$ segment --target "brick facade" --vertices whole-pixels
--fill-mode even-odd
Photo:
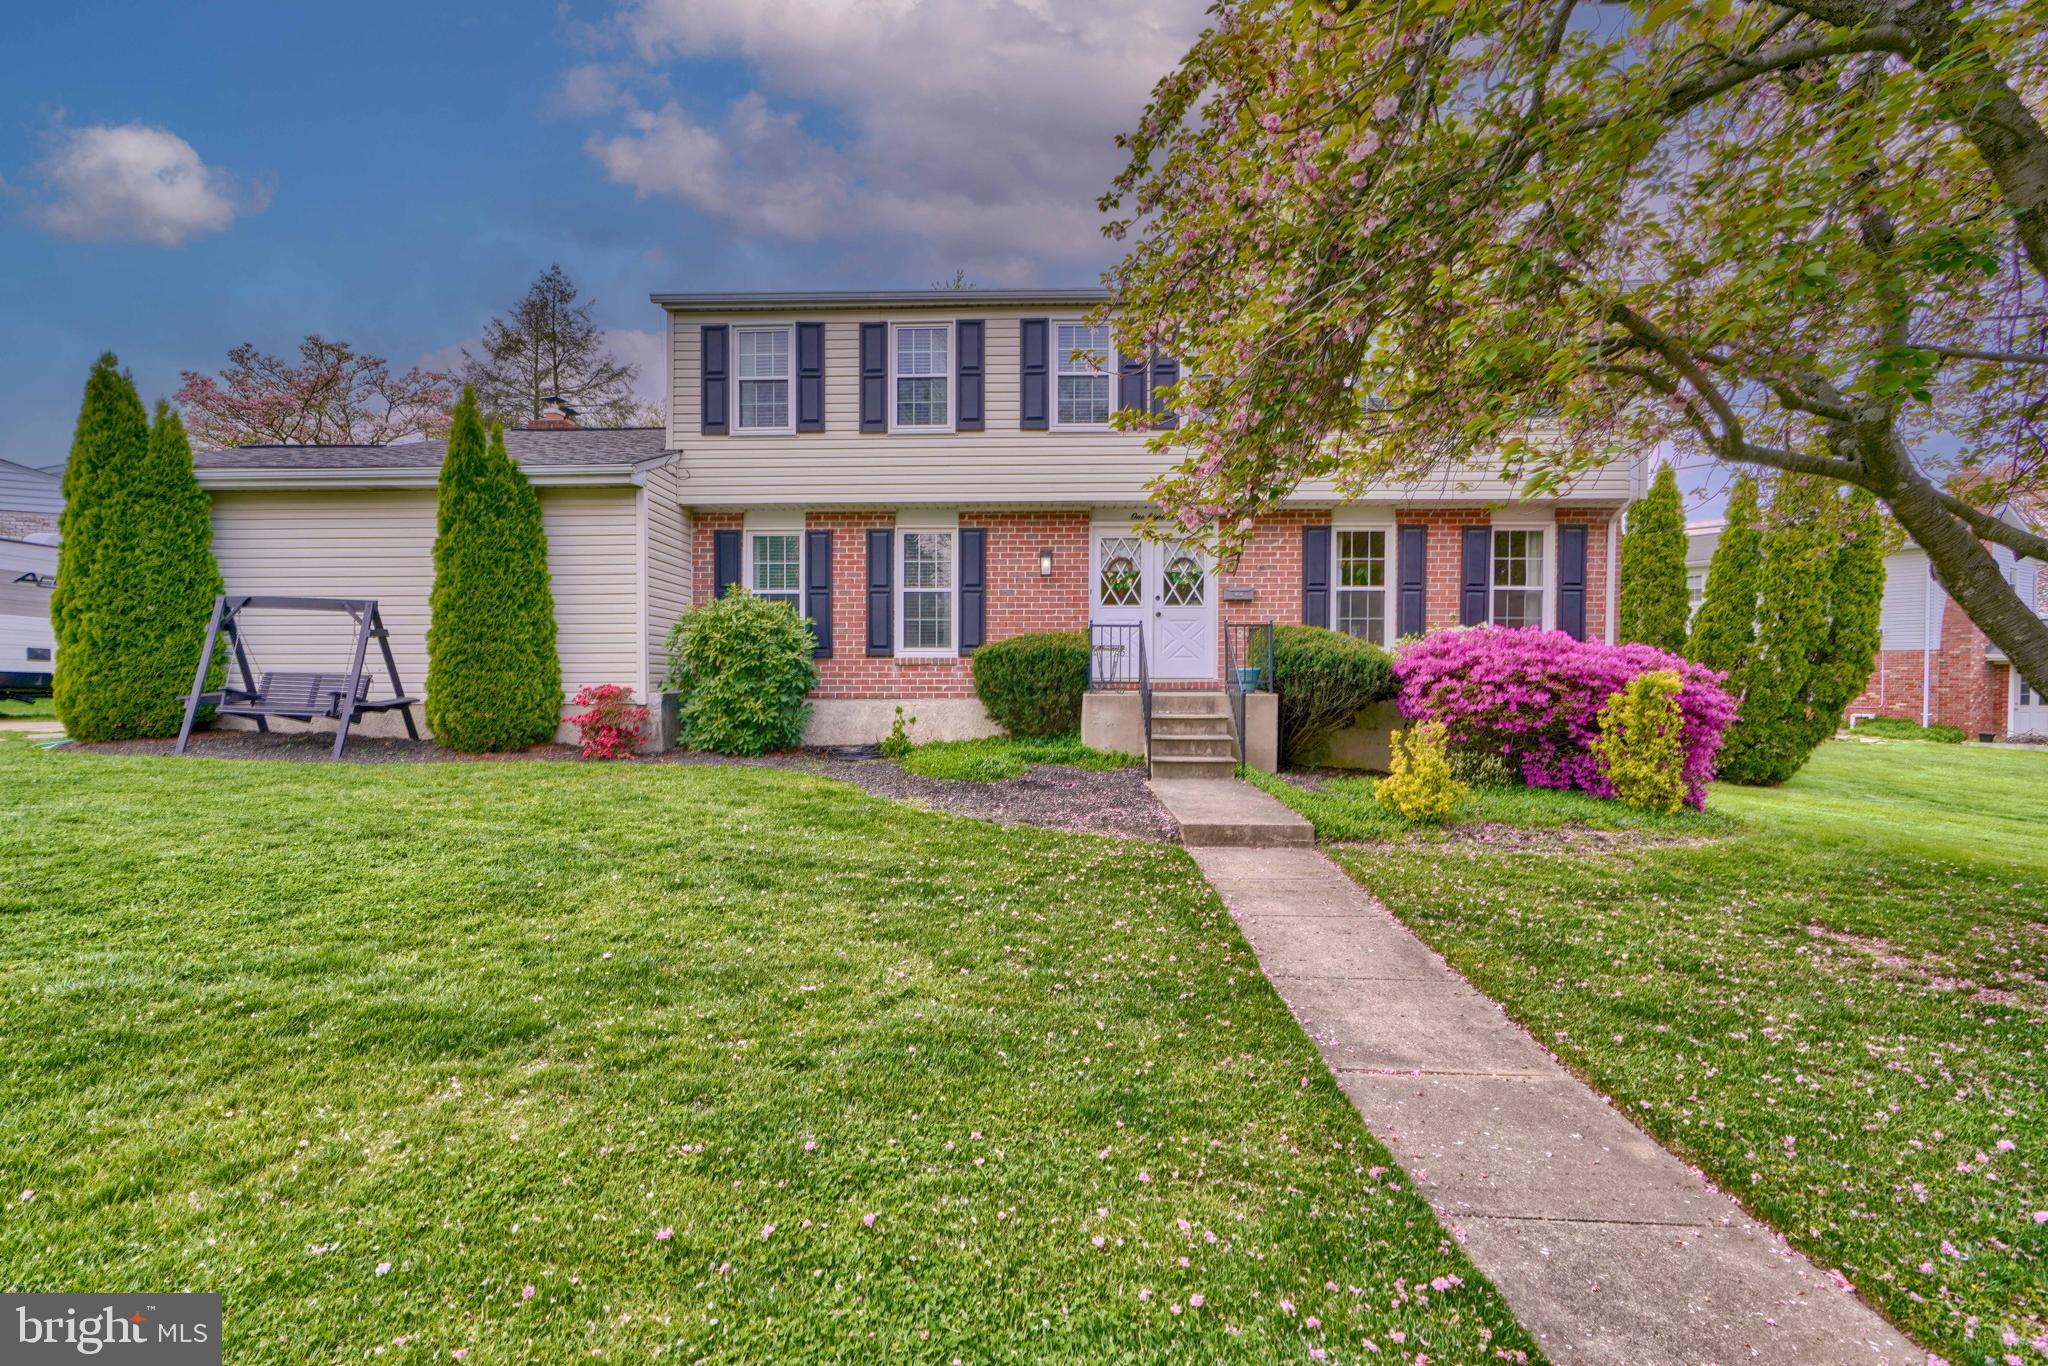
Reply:
[[[1086,510],[965,510],[959,513],[959,527],[986,531],[986,639],[992,642],[1029,631],[1087,628],[1092,610],[1090,512]],[[896,525],[892,510],[809,511],[804,526],[833,532],[833,656],[819,661],[818,699],[972,698],[973,690],[968,659],[871,657],[866,652],[866,531]],[[1286,509],[1261,517],[1236,562],[1216,583],[1221,622],[1299,624],[1303,618],[1303,529],[1333,522],[1328,510]],[[1463,529],[1490,521],[1482,508],[1402,509],[1398,524],[1427,526],[1426,621],[1430,630],[1458,624]],[[1563,509],[1556,520],[1587,525],[1587,627],[1590,638],[1604,638],[1607,627],[1608,542],[1616,511],[1609,509]],[[716,592],[715,534],[744,526],[742,513],[702,512],[693,517],[696,599],[707,602]],[[1052,551],[1053,573],[1040,575],[1040,553]],[[1248,588],[1251,599],[1231,601],[1230,590]],[[1555,541],[1545,551],[1555,565]]]
[[[1926,652],[1917,649],[1881,650],[1869,686],[1848,707],[1848,716],[1873,715],[1958,727],[1972,740],[1982,736],[2004,737],[2009,730],[2010,666],[1987,660],[1988,639],[1952,598],[1945,598],[1939,648]],[[1932,686],[1931,705],[1925,705],[1928,685]]]

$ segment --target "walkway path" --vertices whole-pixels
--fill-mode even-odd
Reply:
[[[1928,1355],[1619,1114],[1596,1092],[1575,1078],[1327,859],[1313,849],[1196,847],[1190,850],[1237,920],[1268,976],[1316,1043],[1352,1102],[1553,1360],[1563,1363],[1925,1363]]]

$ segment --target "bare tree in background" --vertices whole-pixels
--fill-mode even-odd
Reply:
[[[605,346],[603,333],[592,320],[593,301],[579,300],[578,288],[557,263],[541,273],[506,316],[492,319],[483,331],[481,357],[464,350],[463,382],[474,386],[484,417],[513,427],[538,418],[552,397],[575,409],[582,426],[623,427],[646,422],[649,408],[632,392],[639,368],[616,359]]]

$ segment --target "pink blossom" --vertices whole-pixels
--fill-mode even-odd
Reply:
[[[671,1241],[674,1235],[674,1231],[672,1227],[663,1227],[656,1231],[654,1235],[655,1240],[659,1242]]]
[[[877,1217],[876,1213],[866,1213],[863,1217],[862,1224],[866,1227],[872,1228]]]
[[[532,1300],[535,1296],[537,1292],[535,1286],[528,1284],[522,1288],[521,1296],[522,1300]]]

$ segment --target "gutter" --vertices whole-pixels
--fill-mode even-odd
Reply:
[[[195,471],[200,488],[210,491],[433,488],[438,486],[440,467],[200,468]],[[653,461],[571,466],[521,466],[522,471],[535,487],[636,486],[644,483],[644,471]]]
[[[989,307],[1091,307],[1109,302],[1110,292],[1099,288],[1073,288],[1065,289],[1006,289],[783,292],[651,293],[650,302],[666,309],[693,312],[742,311],[786,311],[793,308],[917,307],[971,311]]]

